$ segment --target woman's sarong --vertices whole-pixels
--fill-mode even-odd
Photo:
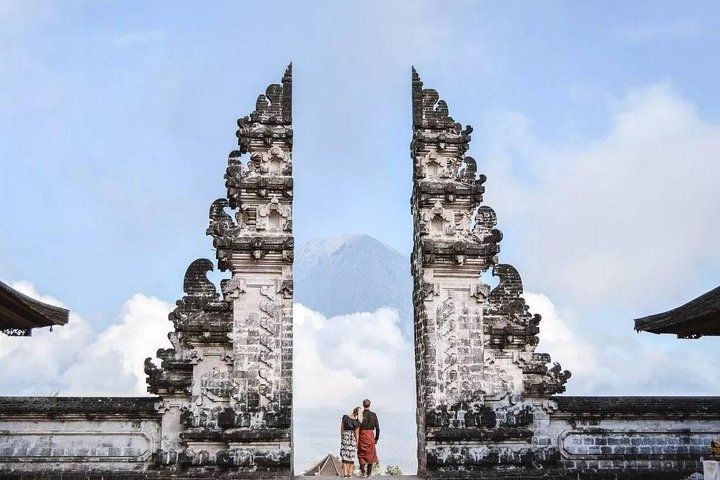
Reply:
[[[341,458],[344,463],[354,463],[357,447],[355,437],[355,432],[352,430],[343,430],[341,437],[341,445],[340,454]]]
[[[361,430],[359,432],[358,457],[360,465],[373,464],[378,463],[378,459],[376,449],[375,434],[374,430]]]

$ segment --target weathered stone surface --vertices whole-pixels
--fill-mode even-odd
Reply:
[[[563,392],[571,374],[544,353],[536,353],[541,317],[531,314],[523,298],[522,278],[514,267],[497,261],[502,233],[497,228],[497,214],[482,202],[486,177],[477,175],[476,161],[466,155],[472,130],[450,118],[448,106],[434,90],[423,89],[418,74],[413,70],[413,138],[410,151],[414,163],[411,205],[414,222],[414,248],[411,261],[414,284],[416,377],[418,400],[418,454],[420,473],[433,478],[679,478],[700,468],[699,458],[709,453],[710,439],[720,437],[720,398],[552,397]],[[480,280],[480,273],[488,271],[500,279],[494,290]]]
[[[110,398],[0,397],[0,478],[12,478],[10,474],[22,474],[24,478],[32,478],[32,472],[43,472],[43,476],[52,472],[65,472],[65,478],[80,478],[81,474],[93,471],[114,472],[144,471],[152,459],[152,455],[160,442],[160,416],[156,410],[157,398]]]
[[[530,468],[536,464],[557,462],[559,455],[554,446],[532,446],[534,417],[550,394],[562,392],[570,374],[556,364],[549,367],[550,355],[535,353],[540,316],[530,314],[522,296],[522,283],[515,267],[498,263],[499,243],[503,235],[497,228],[497,215],[489,206],[482,205],[485,177],[477,174],[476,161],[465,154],[469,147],[471,127],[463,127],[450,116],[448,107],[435,90],[424,89],[417,72],[413,71],[412,95],[413,107],[413,135],[411,150],[414,166],[411,204],[415,230],[412,270],[415,281],[415,349],[417,376],[419,458],[420,472],[430,476],[474,471],[499,472],[506,468]],[[493,290],[480,279],[481,273],[489,270],[501,280]]]
[[[549,441],[557,445],[561,455],[560,466],[568,471],[579,472],[593,471],[607,474],[637,471],[651,472],[660,475],[675,472],[675,479],[701,469],[700,459],[709,455],[710,441],[720,435],[720,397],[554,397],[558,409],[550,412],[548,425],[537,432],[548,436]]]
[[[0,397],[0,414],[3,419],[13,416],[19,416],[34,415],[51,417],[61,415],[82,415],[90,417],[101,415],[106,416],[129,416],[133,418],[159,418],[160,414],[156,410],[157,398],[147,397]]]

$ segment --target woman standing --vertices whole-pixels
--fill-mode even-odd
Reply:
[[[353,409],[350,415],[343,415],[340,426],[341,440],[341,444],[340,455],[342,460],[343,466],[344,477],[351,477],[354,470],[354,463],[357,450],[359,428],[362,421],[362,410],[359,406]]]

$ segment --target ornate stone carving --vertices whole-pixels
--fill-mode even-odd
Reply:
[[[480,243],[486,245],[499,243],[502,239],[502,232],[498,229],[494,227],[497,225],[497,216],[495,212],[491,207],[483,205],[478,208],[475,217],[475,223],[473,229],[473,233],[477,236]]]
[[[247,291],[247,283],[246,279],[239,276],[240,275],[234,275],[231,279],[221,282],[221,288],[224,295],[226,299],[237,299],[239,295]]]
[[[200,381],[201,383],[201,390],[203,395],[210,396],[215,398],[222,397],[226,398],[230,396],[232,392],[233,383],[228,372],[214,367],[213,369],[202,374]]]
[[[268,87],[265,93],[259,96],[256,103],[256,110],[249,115],[238,120],[238,130],[236,134],[239,140],[239,153],[246,153],[250,151],[253,143],[260,143],[271,147],[274,142],[280,140],[292,146],[292,131],[290,127],[292,120],[292,65],[288,65],[281,84],[273,84]]]
[[[256,230],[259,231],[278,232],[285,231],[291,231],[292,226],[291,219],[291,210],[288,205],[284,205],[275,197],[267,203],[259,206],[257,211]]]
[[[292,164],[290,158],[281,147],[275,146],[270,148],[268,152],[254,152],[248,163],[249,171],[249,175],[259,175],[288,176],[292,174]]]
[[[463,152],[467,149],[472,127],[468,126],[464,128],[449,115],[449,110],[445,101],[440,99],[438,92],[432,89],[423,89],[423,83],[413,67],[412,76],[413,129],[413,141],[418,141],[435,144],[437,149],[441,151],[451,146],[455,146]]]
[[[213,264],[209,259],[198,259],[191,263],[186,272],[183,287],[185,293],[187,294],[182,301],[184,305],[195,305],[195,302],[202,304],[218,299],[218,294],[215,286],[207,279],[207,272],[215,270]]]

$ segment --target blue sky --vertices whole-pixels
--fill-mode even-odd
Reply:
[[[548,294],[581,329],[630,333],[629,319],[675,306],[717,285],[719,260],[711,247],[718,234],[716,141],[720,102],[717,92],[720,7],[714,2],[448,2],[213,2],[57,2],[0,0],[0,223],[0,280],[29,280],[99,326],[115,321],[125,300],[138,292],[171,302],[179,296],[183,271],[191,259],[212,255],[205,231],[210,201],[224,195],[223,177],[227,153],[235,147],[235,119],[252,111],[255,99],[268,83],[279,81],[286,63],[294,61],[295,195],[294,227],[297,241],[346,232],[365,232],[407,253],[411,249],[409,67],[415,64],[427,86],[438,89],[457,120],[475,126],[471,153],[488,176],[487,201],[497,209],[504,233],[503,260],[518,265],[529,290]],[[677,340],[654,337],[642,341],[676,348]]]
[[[543,314],[540,347],[573,371],[569,394],[718,394],[720,367],[716,338],[689,341],[632,332],[632,318],[672,308],[718,285],[720,269],[717,240],[720,236],[720,95],[720,6],[715,2],[501,2],[457,1],[169,2],[0,0],[0,279],[38,297],[67,305],[74,313],[68,326],[18,341],[0,336],[0,358],[10,371],[0,381],[0,394],[141,394],[145,388],[141,362],[166,340],[168,310],[181,293],[183,271],[193,258],[214,256],[205,233],[209,203],[225,194],[223,177],[228,152],[236,148],[235,120],[253,110],[255,99],[269,83],[279,81],[288,61],[294,64],[294,231],[298,244],[315,237],[355,232],[368,234],[407,254],[411,250],[410,67],[416,65],[427,87],[437,88],[455,119],[475,127],[470,151],[487,177],[485,201],[496,209],[503,234],[501,261],[514,264],[522,275],[532,309]],[[373,388],[386,393],[384,412],[394,403],[402,412],[398,430],[412,432],[412,346],[400,333],[396,315],[384,309],[327,319],[300,306],[296,308],[297,350],[307,368],[298,368],[299,407],[320,406],[336,413],[358,395],[336,398],[313,384],[338,375],[332,356],[332,329],[376,322],[381,346],[374,358],[389,365],[378,378],[367,374],[367,365],[352,366],[357,392]],[[335,437],[324,432],[302,453],[308,462],[335,445]],[[393,458],[412,464],[412,445],[399,438]],[[300,428],[298,433],[309,446],[309,432]]]

